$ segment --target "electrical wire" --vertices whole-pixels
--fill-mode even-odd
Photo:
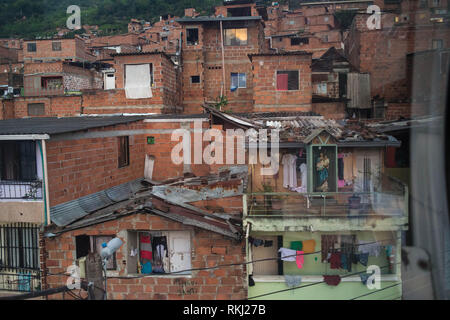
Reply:
[[[254,263],[267,261],[278,260],[282,260],[281,256],[274,258],[267,258],[238,263],[226,264],[218,265],[211,267],[194,268],[164,273],[164,275],[171,275],[189,272],[194,271],[199,271],[212,270],[224,267],[238,266],[242,265],[246,265]],[[107,278],[126,279],[133,279],[138,278],[151,277],[155,274],[148,274],[150,275],[144,274],[146,275],[128,276],[112,276]],[[381,240],[360,244],[356,244],[350,247],[357,247],[369,244],[378,243],[386,241],[391,241],[401,239],[400,237],[398,238],[393,238]],[[299,255],[303,255],[303,256],[321,253],[323,251],[321,250],[315,252],[283,256],[283,259],[289,257],[295,257]],[[343,248],[335,248],[335,250],[339,250]]]
[[[312,286],[321,284],[325,283],[324,279],[323,281],[318,282],[302,286],[295,287],[281,290],[271,292],[252,297],[248,298],[248,300],[254,299],[270,295],[283,292],[299,289]],[[344,278],[352,276],[362,274],[367,272],[365,271],[361,271],[359,272],[348,274],[341,276],[341,279]],[[390,267],[390,265],[386,265],[388,266],[380,267],[380,269],[384,269],[385,268]],[[394,265],[402,264],[400,263],[402,262],[393,264]]]
[[[387,289],[390,288],[400,285],[402,283],[399,283],[392,285],[379,289],[378,289],[375,291],[370,292],[353,298],[349,300],[355,300],[359,298],[367,296]]]

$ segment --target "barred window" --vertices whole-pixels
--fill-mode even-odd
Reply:
[[[39,262],[39,229],[37,226],[33,226],[23,223],[16,223],[14,224],[0,226],[0,269],[21,269],[38,270],[40,269]]]

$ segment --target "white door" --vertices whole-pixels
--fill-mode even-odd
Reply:
[[[104,86],[105,90],[115,89],[115,77],[114,73],[105,73],[104,80]]]
[[[170,267],[170,271],[174,272],[191,269],[191,238],[189,232],[181,231],[175,232],[169,232],[169,247]],[[185,272],[180,272],[180,274],[189,274],[190,270]]]

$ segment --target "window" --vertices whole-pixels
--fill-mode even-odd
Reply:
[[[153,96],[152,93],[151,88],[154,84],[153,75],[153,64],[128,64],[124,66],[125,69],[124,84],[126,96],[127,99],[135,99],[150,98]]]
[[[61,42],[52,42],[52,50],[55,51],[61,51]]]
[[[25,225],[14,224],[10,225],[4,225],[0,226],[0,269],[19,269],[40,270],[39,255],[39,228],[31,225]]]
[[[328,22],[329,21],[329,17],[325,16],[324,18],[324,22]]]
[[[252,15],[251,12],[251,7],[238,7],[236,8],[228,8],[227,11],[227,16],[230,17],[250,16]]]
[[[163,41],[167,41],[168,39],[168,37],[166,36],[164,36],[160,39]]]
[[[238,88],[246,88],[246,74],[244,73],[231,73],[231,90],[233,91]]]
[[[316,85],[316,93],[319,94],[326,95],[327,93],[327,83],[325,82],[323,82]]]
[[[38,116],[45,115],[45,104],[43,103],[31,103],[27,105],[28,112],[28,116]]]
[[[440,0],[433,0],[432,2],[433,6],[440,6]]]
[[[27,46],[27,51],[30,52],[36,52],[36,43],[28,43]]]
[[[443,47],[443,40],[441,39],[433,39],[432,42],[432,49],[442,49]]]
[[[63,89],[63,78],[61,77],[42,77],[41,80],[41,86],[43,89],[54,90]]]
[[[100,254],[102,249],[102,244],[107,243],[116,236],[111,235],[93,236],[84,235],[80,235],[75,237],[76,245],[76,260],[86,256],[91,252]],[[112,257],[112,258],[108,259],[107,266],[107,270],[116,270],[117,266],[115,252]]]
[[[277,90],[283,91],[284,90],[298,90],[299,88],[299,71],[277,71]]]
[[[123,137],[118,137],[118,166],[119,168],[124,167],[129,165],[129,137],[127,136],[121,136]]]
[[[199,36],[198,29],[196,28],[190,28],[186,30],[187,38],[187,45],[197,45],[199,41]]]
[[[301,38],[295,37],[297,38],[291,38],[291,45],[297,45],[308,44],[309,42],[309,38]]]
[[[322,42],[328,42],[328,35],[324,35],[322,38]]]
[[[225,29],[224,32],[224,37],[225,45],[231,45],[236,46],[247,45],[247,39],[248,41],[247,34],[247,29],[245,28],[240,28],[238,29]]]
[[[128,258],[127,265],[127,270],[129,274],[134,274],[138,272],[138,265],[141,265],[141,273],[146,274],[163,274],[171,272],[177,272],[177,274],[191,274],[191,236],[189,232],[185,231],[128,231],[127,252],[131,253]]]
[[[34,141],[2,141],[0,144],[0,180],[21,181],[37,181],[37,176],[36,151],[36,146]]]
[[[200,83],[200,76],[198,75],[194,75],[196,76],[191,76],[191,83],[194,84]]]

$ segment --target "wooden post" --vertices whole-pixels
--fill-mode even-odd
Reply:
[[[99,254],[95,253],[88,253],[86,260],[86,279],[88,283],[91,282],[93,283],[93,287],[90,291],[89,300],[103,300],[105,291],[104,290],[104,278],[103,273],[102,260]]]

